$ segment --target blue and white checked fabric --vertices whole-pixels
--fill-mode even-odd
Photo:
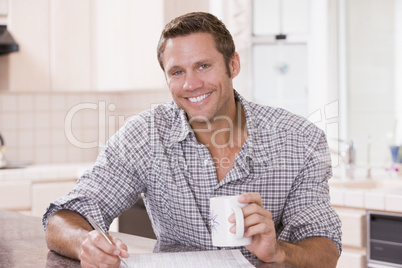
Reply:
[[[132,206],[137,200],[140,193],[144,193],[145,203],[159,244],[177,244],[209,250],[218,249],[212,246],[209,207],[209,198],[214,196],[229,195],[237,195],[248,192],[256,192],[260,193],[264,207],[273,214],[278,239],[294,243],[310,237],[322,236],[331,239],[341,252],[341,224],[339,218],[330,205],[328,181],[332,173],[330,156],[324,133],[306,120],[279,108],[264,107],[247,101],[236,92],[236,97],[244,107],[247,123],[248,137],[236,158],[234,166],[222,181],[218,183],[215,165],[208,149],[197,141],[184,112],[173,102],[162,105],[133,117],[109,140],[105,148],[100,154],[93,168],[84,174],[70,193],[51,203],[43,218],[43,224],[45,228],[49,217],[59,209],[70,209],[83,215],[91,214],[102,227],[107,230],[113,219]],[[239,247],[243,254],[254,264],[258,262],[257,258],[243,247]]]

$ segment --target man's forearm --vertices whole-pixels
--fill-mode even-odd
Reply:
[[[86,220],[79,214],[75,212],[67,210],[60,210],[50,217],[46,230],[46,241],[49,249],[54,251],[62,255],[75,259],[79,260],[79,254],[81,250],[81,245],[85,239],[88,232],[92,230],[92,228]]]
[[[278,241],[279,251],[281,251],[279,255],[283,262],[287,265],[303,268],[329,267],[327,268],[336,267],[338,259],[338,250],[335,244],[330,240],[326,238],[320,237],[316,237],[307,239],[296,244],[287,243],[287,242]]]

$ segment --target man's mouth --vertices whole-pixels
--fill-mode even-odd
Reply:
[[[208,93],[197,97],[192,98],[188,98],[189,101],[193,103],[199,102],[201,101],[210,95],[212,93]]]

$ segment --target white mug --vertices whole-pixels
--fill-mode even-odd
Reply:
[[[213,246],[221,247],[242,246],[251,244],[252,237],[244,237],[244,216],[241,208],[249,204],[239,203],[237,200],[239,196],[220,196],[210,198],[210,222],[211,228],[212,242]],[[236,220],[236,233],[234,234],[230,232],[230,229],[234,224],[229,222],[229,218],[234,212]]]

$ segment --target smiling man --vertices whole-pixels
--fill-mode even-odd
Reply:
[[[240,106],[236,104],[232,80],[240,72],[240,63],[238,55],[235,51],[229,61],[225,63],[224,56],[217,50],[213,36],[209,33],[197,32],[191,34],[167,39],[164,45],[160,43],[159,52],[163,54],[161,65],[165,72],[167,83],[177,106],[185,111],[190,125],[193,130],[198,142],[207,146],[216,165],[217,178],[219,183],[233,166],[235,157],[239,152],[247,136],[246,122],[244,112]],[[228,165],[221,165],[226,161]]]
[[[261,262],[272,262],[299,267],[335,267],[341,250],[341,235],[339,218],[330,206],[328,180],[332,174],[329,152],[324,133],[306,120],[281,109],[261,106],[247,101],[234,90],[232,80],[240,73],[240,60],[231,36],[224,24],[211,14],[198,12],[186,14],[171,21],[162,32],[158,47],[158,58],[174,101],[157,107],[134,117],[108,141],[105,150],[101,152],[94,167],[83,175],[69,194],[51,203],[43,219],[49,248],[61,254],[81,260],[82,267],[95,267],[99,266],[118,267],[120,261],[117,256],[128,257],[127,248],[123,242],[113,238],[114,245],[108,244],[97,231],[93,231],[84,216],[89,214],[97,220],[104,229],[108,228],[112,220],[134,204],[142,192],[158,242],[158,248],[164,248],[168,245],[176,244],[208,250],[218,250],[212,245],[209,209],[209,197],[225,195],[241,195],[238,202],[249,203],[243,210],[247,230],[244,235],[252,238],[252,244],[239,248],[246,258],[255,265]],[[227,219],[234,223],[234,218]]]

